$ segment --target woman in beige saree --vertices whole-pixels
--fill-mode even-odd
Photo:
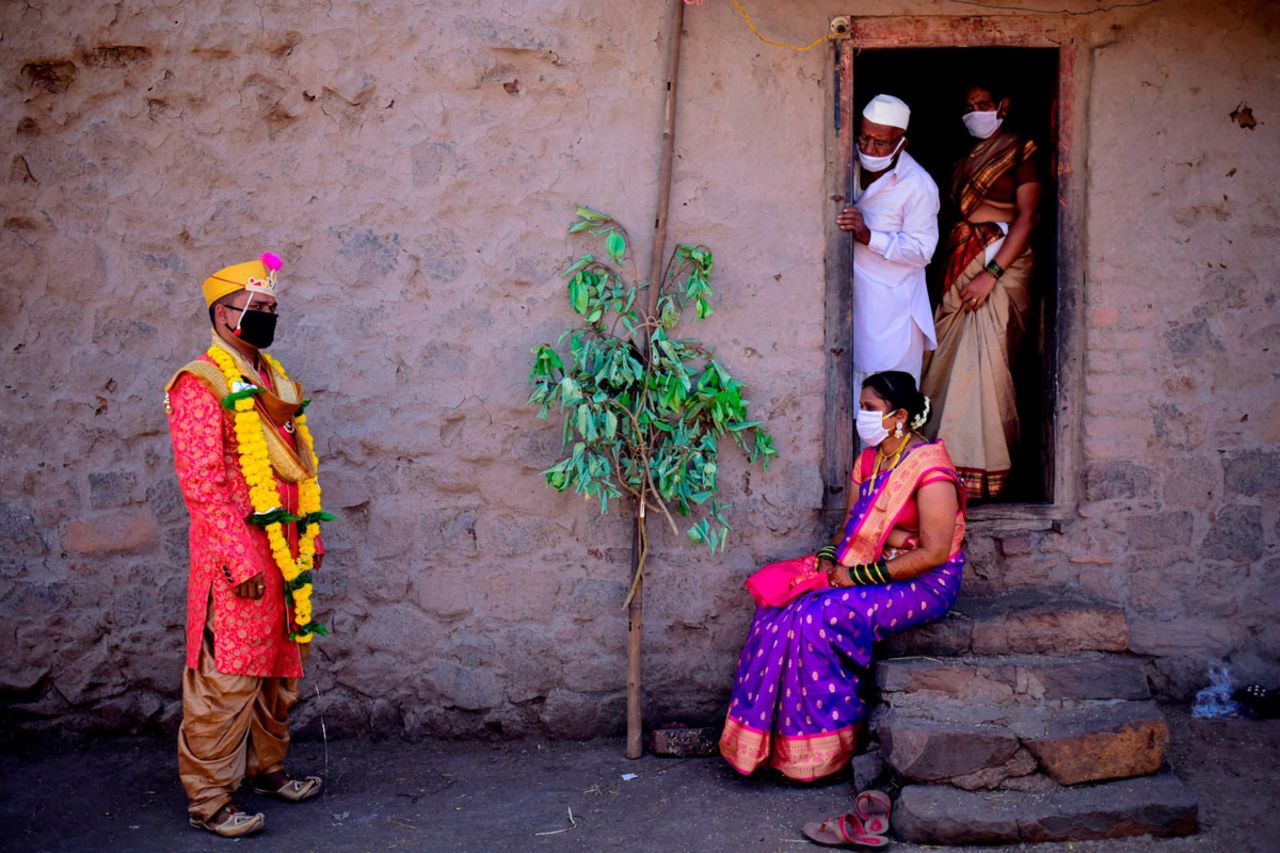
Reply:
[[[1008,481],[1019,425],[1011,362],[1021,344],[1030,304],[1030,280],[1033,263],[1030,241],[1038,218],[1040,187],[1034,156],[1037,145],[1030,139],[1000,128],[1010,103],[993,89],[977,85],[967,90],[964,123],[977,142],[955,169],[950,193],[960,215],[948,238],[942,300],[936,312],[937,350],[925,355],[921,389],[934,403],[931,436],[944,439],[970,499],[998,497]]]

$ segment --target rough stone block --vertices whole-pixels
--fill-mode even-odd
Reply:
[[[1005,557],[1013,557],[1030,555],[1033,551],[1032,544],[1029,536],[1026,535],[1004,536],[999,541],[1000,553]]]
[[[1009,760],[1002,766],[983,769],[969,774],[953,777],[947,783],[966,790],[987,790],[1005,786],[1008,781],[1033,774],[1038,768],[1036,760],[1026,748],[1019,748]]]
[[[892,637],[882,645],[882,654],[888,656],[932,655],[937,656],[1067,653],[1081,651],[1122,651],[1127,648],[1129,637],[1124,611],[1119,608],[1094,602],[1062,598],[1060,593],[1035,588],[1019,590],[999,596],[962,598],[945,619]]]
[[[490,669],[473,666],[462,666],[449,661],[438,661],[431,679],[443,697],[443,704],[465,710],[486,710],[498,705],[502,698],[502,690],[496,675]]]
[[[1222,342],[1210,329],[1206,320],[1198,320],[1176,326],[1164,334],[1165,340],[1177,363],[1184,363],[1189,360],[1212,359],[1225,350]]]
[[[1262,521],[1262,508],[1255,505],[1231,505],[1220,509],[1202,545],[1201,554],[1206,559],[1247,563],[1258,559],[1263,555],[1266,542]]]
[[[1018,739],[1010,729],[999,726],[935,720],[892,712],[880,720],[878,728],[885,762],[898,774],[909,781],[934,782],[1005,765],[1020,746]]]
[[[945,786],[907,786],[894,807],[893,827],[901,839],[917,844],[956,845],[1081,840],[1147,835],[1159,837],[1184,836],[1196,831],[1198,824],[1198,803],[1195,794],[1172,774],[1077,788],[1061,788],[1046,792],[997,791],[976,793]]]
[[[852,760],[853,781],[855,790],[862,791],[872,787],[884,774],[885,766],[880,749],[874,746],[866,752],[854,756]]]
[[[1044,698],[1052,700],[1059,699],[1117,699],[1135,701],[1149,699],[1151,694],[1142,665],[1137,659],[1108,655],[1101,655],[1094,657],[1076,658],[1068,662],[1043,668],[1036,673],[1044,688]]]
[[[93,508],[99,509],[123,506],[136,502],[139,498],[136,475],[132,472],[126,471],[112,471],[108,472],[90,472],[89,477],[90,503]]]
[[[931,701],[938,696],[968,701],[1028,703],[1044,700],[1149,699],[1150,695],[1142,665],[1135,659],[1120,655],[1093,653],[1079,653],[1071,656],[1042,656],[970,657],[940,661],[920,658],[882,660],[876,668],[876,682],[888,701],[896,706],[913,700],[913,694],[919,694],[919,701]]]
[[[1012,776],[1003,780],[998,787],[1004,790],[1045,793],[1058,790],[1061,786],[1048,775],[1040,771],[1023,776]]]
[[[1156,550],[1176,547],[1183,548],[1190,543],[1193,525],[1193,518],[1190,512],[1180,511],[1143,516],[1129,517],[1127,527],[1128,545],[1135,550]]]
[[[898,656],[925,655],[962,655],[969,652],[972,644],[972,620],[962,615],[948,614],[947,618],[890,637],[883,645],[884,652],[889,655]]]
[[[0,503],[0,550],[6,557],[27,556],[36,556],[46,549],[39,528],[33,515],[24,507],[8,503]]]
[[[1022,721],[1015,726],[1023,742],[1048,774],[1064,786],[1157,773],[1168,752],[1169,734],[1167,722],[1153,702],[1127,703],[1103,704],[1042,714],[1040,719]]]
[[[988,666],[972,663],[967,659],[956,659],[943,662],[929,659],[892,659],[879,662],[876,670],[876,681],[887,701],[896,706],[909,702],[930,702],[939,696],[968,701],[980,701],[992,704],[1003,704],[1014,702],[1014,673],[1012,665],[996,662]]]
[[[1231,624],[1220,620],[1183,618],[1173,621],[1135,617],[1131,622],[1132,640],[1132,649],[1135,653],[1160,657],[1171,656],[1198,656],[1201,661],[1224,656],[1229,653],[1237,641],[1237,633]],[[1203,675],[1203,663],[1198,668]]]
[[[1222,476],[1222,466],[1216,455],[1209,458],[1186,455],[1167,461],[1163,475],[1162,503],[1166,509],[1189,509],[1198,515],[1206,513],[1221,501],[1222,490],[1219,484]]]
[[[75,521],[69,524],[61,541],[61,546],[65,551],[86,555],[142,553],[159,545],[159,532],[153,518],[147,513],[124,511],[116,511],[85,520]]]
[[[1229,455],[1225,464],[1225,483],[1228,490],[1235,494],[1245,496],[1262,496],[1273,497],[1280,496],[1280,451],[1268,450],[1252,450],[1236,452]]]
[[[474,571],[461,566],[443,566],[421,573],[412,583],[413,599],[423,611],[446,621],[455,621],[466,616],[472,611],[473,599],[480,595],[474,588],[477,579]]]
[[[1124,612],[1117,608],[1094,603],[1047,599],[1041,593],[1030,591],[968,605],[974,620],[972,650],[974,654],[1043,653],[1065,653],[1079,651],[1123,651],[1128,647],[1129,635]]]
[[[561,689],[550,690],[540,710],[540,721],[548,733],[556,737],[577,738],[619,733],[625,725],[625,693],[617,692],[602,696],[588,696]]]
[[[712,756],[718,753],[719,728],[711,727],[674,727],[654,730],[650,733],[649,742],[650,751],[655,754],[686,758]]]
[[[940,700],[929,706],[894,708],[880,718],[877,726],[886,763],[906,780],[935,782],[969,776],[964,786],[993,787],[1008,776],[1025,775],[1036,769],[1009,763],[1020,745],[1025,746],[1041,768],[1064,785],[1156,773],[1167,755],[1168,725],[1153,702],[1092,702],[1073,707],[1029,706],[997,706]]]
[[[1152,485],[1151,471],[1132,462],[1108,462],[1091,463],[1084,472],[1084,498],[1089,501],[1107,501],[1123,498],[1129,500],[1151,491]]]

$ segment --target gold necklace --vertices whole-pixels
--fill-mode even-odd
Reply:
[[[884,460],[892,456],[888,466],[884,471],[890,471],[896,467],[912,438],[912,433],[908,432],[904,437],[897,449],[891,454],[884,453],[879,449],[877,449],[876,461],[873,470],[872,482],[874,482],[881,471],[881,467]]]

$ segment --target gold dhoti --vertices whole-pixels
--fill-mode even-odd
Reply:
[[[282,771],[289,743],[288,713],[299,697],[299,679],[232,675],[216,671],[213,649],[213,610],[211,601],[208,609],[198,669],[185,668],[183,680],[183,717],[178,739],[179,774],[189,799],[189,815],[206,821],[228,802],[244,778]],[[298,651],[305,659],[308,648],[301,644]]]

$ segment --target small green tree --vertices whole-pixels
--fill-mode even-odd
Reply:
[[[671,512],[692,520],[686,530],[691,541],[722,551],[730,529],[718,496],[719,453],[726,435],[766,471],[775,451],[771,435],[759,422],[750,420],[744,386],[735,380],[710,349],[694,339],[672,337],[686,308],[692,304],[698,321],[712,315],[710,277],[714,257],[703,245],[677,244],[647,308],[637,306],[637,292],[648,289],[648,282],[638,282],[628,234],[611,216],[580,205],[569,234],[585,232],[601,241],[603,254],[583,254],[564,271],[570,305],[583,322],[560,335],[557,346],[568,340],[567,352],[545,343],[534,348],[529,404],[540,406],[538,417],[546,420],[553,405],[564,413],[563,442],[567,454],[544,472],[547,484],[558,491],[569,490],[599,501],[602,514],[611,500],[629,493],[641,506],[637,567],[624,607],[632,600],[640,582],[648,550],[643,510],[659,510],[676,534],[680,530]],[[630,264],[630,278],[622,271]]]

